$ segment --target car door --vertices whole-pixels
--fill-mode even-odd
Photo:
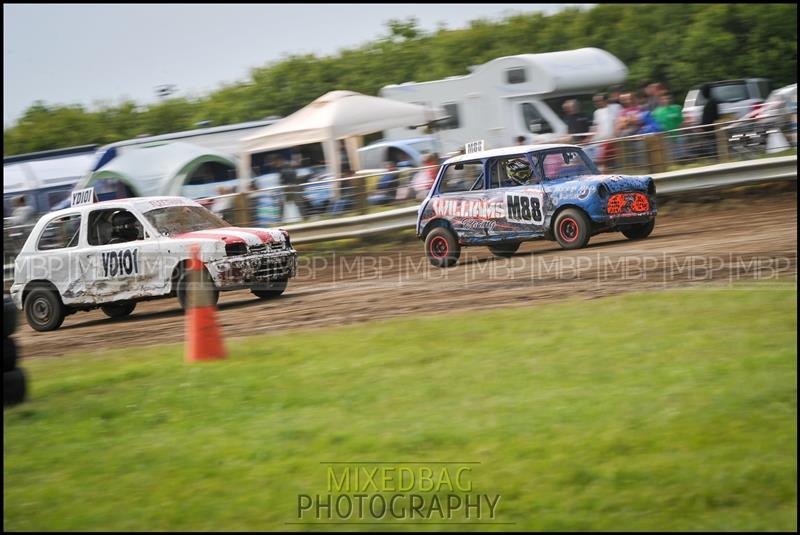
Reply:
[[[545,232],[545,194],[535,156],[523,154],[492,159],[489,163],[490,197],[502,205],[503,216],[496,225],[495,238],[504,241],[522,240],[543,236]]]
[[[109,302],[162,294],[157,284],[162,274],[158,241],[146,230],[143,222],[132,210],[122,207],[91,210],[87,215],[87,246],[84,254],[86,266],[85,277],[87,290],[100,302]],[[122,215],[126,215],[131,218],[132,223],[128,226],[136,229],[135,235],[121,235],[115,229],[114,221]]]
[[[482,160],[476,160],[450,164],[444,170],[436,191],[431,200],[431,206],[435,215],[448,221],[463,243],[480,243],[494,230],[496,213],[494,203],[490,202],[486,184],[485,165]]]

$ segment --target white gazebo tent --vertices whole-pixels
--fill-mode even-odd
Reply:
[[[421,105],[365,95],[350,91],[337,90],[327,93],[293,114],[243,139],[239,176],[244,180],[251,176],[251,154],[314,143],[322,143],[325,158],[332,176],[340,179],[340,156],[338,148],[339,139],[344,141],[351,168],[355,171],[360,169],[357,151],[364,135],[398,127],[420,126],[445,116],[440,110],[434,110]]]

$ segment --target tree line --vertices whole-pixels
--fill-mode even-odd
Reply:
[[[501,56],[562,50],[591,46],[609,51],[626,64],[630,71],[628,87],[638,89],[644,82],[660,81],[669,87],[679,103],[689,88],[705,81],[747,77],[767,77],[778,87],[797,81],[797,4],[605,4],[586,10],[571,8],[549,16],[539,13],[510,15],[498,20],[475,19],[464,29],[449,29],[441,23],[435,31],[423,31],[416,19],[390,20],[380,38],[358,47],[344,49],[330,56],[293,55],[251,70],[247,79],[222,86],[206,96],[176,96],[147,106],[131,101],[95,104],[89,108],[79,105],[49,105],[40,101],[34,102],[14,125],[4,131],[4,156],[92,143],[103,144],[144,135],[154,135],[191,129],[204,120],[214,126],[288,115],[330,90],[347,89],[375,96],[383,85],[413,81],[424,81],[468,73],[468,68]]]

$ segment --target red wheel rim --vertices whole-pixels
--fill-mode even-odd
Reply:
[[[431,241],[429,245],[429,249],[432,256],[436,258],[443,258],[447,256],[449,249],[447,241],[444,237],[440,236],[435,236]]]
[[[577,240],[580,233],[578,223],[573,218],[565,217],[559,224],[559,232],[562,240],[568,243],[571,243]]]

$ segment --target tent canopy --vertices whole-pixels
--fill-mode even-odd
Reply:
[[[185,181],[198,167],[207,162],[217,162],[235,170],[237,164],[233,156],[183,142],[174,142],[152,146],[138,147],[115,158],[89,176],[79,187],[87,187],[97,180],[112,179],[123,181],[139,196],[179,195]]]
[[[94,158],[94,154],[79,154],[46,159],[16,162],[4,165],[3,188],[4,194],[14,193],[58,186],[71,186],[86,176],[90,169]]]
[[[249,176],[249,154],[314,143],[322,143],[326,159],[335,177],[339,175],[339,152],[336,145],[337,140],[351,141],[361,136],[391,128],[422,125],[445,116],[441,110],[432,110],[423,106],[348,91],[338,90],[327,93],[293,114],[242,139],[243,152],[241,177]],[[358,169],[356,146],[352,143],[346,143],[352,167]]]

